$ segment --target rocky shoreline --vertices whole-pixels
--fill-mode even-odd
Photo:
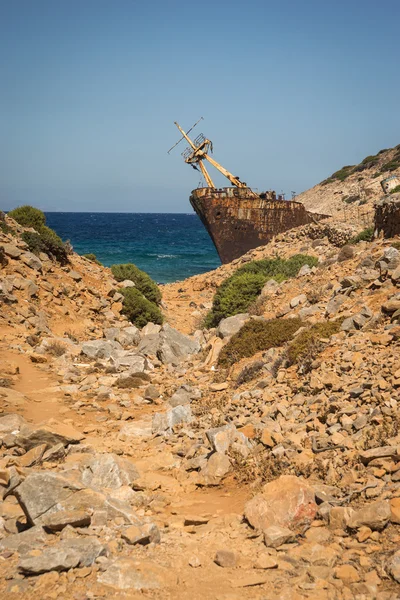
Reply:
[[[0,280],[0,594],[2,598],[83,600],[95,598],[132,598],[303,599],[399,598],[400,592],[400,413],[400,255],[398,238],[361,242],[345,252],[339,249],[354,234],[353,227],[332,224],[322,232],[316,225],[296,229],[214,272],[162,287],[165,324],[135,328],[121,313],[123,300],[110,270],[73,253],[63,268],[44,255],[30,254],[21,238],[22,227],[8,220],[13,232],[0,233],[2,264]],[[301,251],[316,257],[318,264],[279,284],[268,282],[263,290],[263,314],[229,316],[216,329],[204,330],[197,327],[209,309],[217,286],[246,261],[279,255],[287,258]],[[323,342],[307,369],[286,362],[284,347],[271,348],[223,369],[218,363],[219,352],[249,319],[300,318],[305,325],[340,319],[340,330]]]

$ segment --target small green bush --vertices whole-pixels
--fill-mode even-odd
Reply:
[[[331,177],[333,179],[337,179],[343,182],[353,171],[355,167],[353,165],[349,165],[343,167],[339,170],[332,174]]]
[[[298,254],[286,260],[281,258],[267,259],[249,262],[244,265],[222,283],[215,294],[212,309],[205,318],[204,326],[208,328],[217,326],[222,319],[239,313],[246,312],[257,299],[265,283],[270,279],[274,279],[279,282],[295,276],[303,265],[307,264],[311,267],[317,264],[318,258],[306,255]]]
[[[46,226],[46,218],[43,212],[38,209],[31,206],[26,205],[10,211],[9,216],[11,217],[21,225],[25,227],[31,227],[36,230],[36,233],[32,232],[24,232],[21,237],[28,245],[30,251],[36,254],[43,252],[58,261],[61,265],[65,265],[69,263],[66,247],[59,236],[53,230]]]
[[[381,167],[381,172],[389,171],[393,171],[400,167],[400,161],[398,160],[393,160],[386,163]]]
[[[161,293],[159,288],[156,283],[152,280],[148,274],[141,270],[135,265],[131,263],[119,264],[111,266],[111,270],[116,280],[120,282],[126,280],[130,280],[135,283],[136,287],[143,295],[146,299],[154,303],[159,304],[161,301]]]
[[[44,225],[39,228],[38,231],[42,240],[46,247],[45,253],[55,258],[61,265],[65,265],[69,262],[66,248],[61,239],[56,233],[55,231]]]
[[[21,237],[27,244],[30,251],[37,255],[42,252],[54,258],[62,265],[66,265],[69,261],[63,242],[55,232],[46,226],[41,226],[39,232],[24,231]]]
[[[99,265],[103,264],[97,259],[96,255],[92,253],[88,253],[88,254],[81,255],[85,258],[98,265]]]
[[[40,235],[36,232],[24,231],[21,236],[22,240],[28,245],[29,251],[37,255],[41,252],[46,252],[46,247]]]
[[[5,234],[8,234],[15,235],[15,231],[5,222],[6,221],[0,220],[0,231]]]
[[[36,230],[42,226],[44,226],[46,222],[46,218],[43,212],[38,209],[28,205],[24,205],[13,210],[8,213],[8,216],[14,219],[16,222],[25,227],[32,227]]]
[[[356,244],[362,241],[366,241],[369,242],[373,241],[374,237],[374,229],[375,228],[371,227],[362,231],[350,240],[349,239],[349,244]]]
[[[290,364],[301,364],[307,368],[303,369],[309,371],[309,365],[315,358],[322,348],[322,340],[329,338],[334,334],[339,332],[342,320],[330,321],[316,323],[298,334],[290,344],[287,351],[287,357]]]
[[[149,322],[162,325],[163,317],[161,312],[157,305],[149,300],[136,288],[130,287],[132,288],[123,288],[118,291],[124,296],[123,301],[123,307],[121,312],[135,325],[138,327],[143,327]]]
[[[245,357],[250,357],[261,351],[265,351],[271,348],[280,346],[292,339],[293,335],[302,325],[302,321],[297,317],[292,319],[252,320],[246,323],[230,340],[222,349],[218,360],[218,364],[223,367],[227,367]]]
[[[398,185],[389,192],[390,194],[399,193],[400,191],[400,185]]]

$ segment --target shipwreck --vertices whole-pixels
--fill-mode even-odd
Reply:
[[[193,190],[190,196],[190,202],[212,239],[222,263],[228,263],[254,248],[267,243],[276,235],[292,228],[321,220],[328,216],[307,211],[302,203],[294,200],[286,200],[272,191],[257,193],[238,177],[231,173],[209,155],[213,152],[213,143],[201,133],[192,141],[188,135],[199,121],[186,133],[176,121],[175,124],[183,136],[168,152],[184,139],[190,144],[182,154],[185,162],[201,172],[207,185]],[[205,165],[205,160],[209,163],[227,178],[232,185],[217,189]]]

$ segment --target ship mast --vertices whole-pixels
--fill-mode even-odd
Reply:
[[[173,148],[184,138],[189,143],[189,147],[182,153],[184,159],[187,164],[199,166],[207,183],[208,187],[215,189],[216,188],[203,162],[205,159],[211,164],[231,182],[235,186],[239,188],[247,188],[247,184],[241,181],[216,161],[207,154],[212,151],[212,142],[206,138],[203,134],[198,135],[193,142],[189,137],[188,134],[194,126],[186,133],[176,121],[174,123],[181,133],[182,137]]]

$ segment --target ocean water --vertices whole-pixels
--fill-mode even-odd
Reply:
[[[158,283],[167,283],[182,280],[188,277],[214,269],[221,264],[214,246],[200,220],[196,214],[105,213],[75,213],[47,212],[46,217],[48,226],[55,230],[64,241],[69,240],[78,254],[94,253],[100,262],[108,267],[114,264],[132,262],[145,271]]]

